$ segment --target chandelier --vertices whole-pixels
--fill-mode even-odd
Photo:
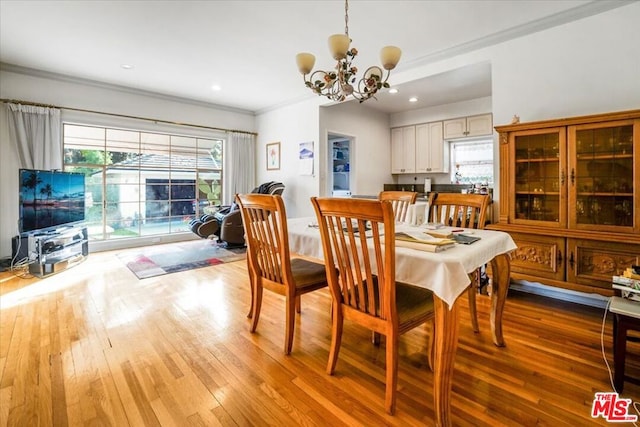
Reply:
[[[345,34],[333,34],[328,39],[330,52],[337,63],[334,71],[328,71],[318,70],[311,72],[315,63],[315,56],[310,53],[300,53],[295,57],[299,71],[303,74],[303,79],[307,87],[320,96],[325,96],[331,100],[341,102],[351,95],[361,103],[372,97],[382,88],[389,88],[387,81],[390,75],[390,71],[396,67],[401,55],[401,49],[394,46],[386,46],[382,48],[380,55],[382,66],[387,72],[383,79],[384,71],[378,66],[370,66],[358,81],[356,74],[358,70],[352,63],[358,52],[356,48],[350,46],[351,41],[348,30],[348,0],[345,0]]]

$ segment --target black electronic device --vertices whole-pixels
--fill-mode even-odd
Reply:
[[[452,240],[456,241],[457,243],[464,244],[471,244],[481,239],[480,237],[467,235],[458,233],[454,233],[452,237]]]
[[[52,231],[62,227],[75,225],[85,220],[85,176],[81,173],[25,169],[20,169],[19,174],[20,191],[19,216],[19,233],[26,233]]]

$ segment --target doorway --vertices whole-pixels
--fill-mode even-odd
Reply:
[[[352,193],[352,185],[351,178],[353,170],[352,156],[353,150],[353,138],[347,136],[329,133],[328,136],[328,151],[330,156],[328,176],[329,178],[329,186],[332,197],[350,197]]]

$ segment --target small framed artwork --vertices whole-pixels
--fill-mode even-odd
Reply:
[[[280,170],[280,142],[275,142],[273,143],[269,143],[266,145],[267,165],[267,170]]]

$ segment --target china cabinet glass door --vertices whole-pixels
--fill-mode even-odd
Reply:
[[[570,203],[574,208],[569,217],[571,228],[618,231],[633,230],[636,215],[634,201],[634,154],[634,121],[628,121],[593,125],[573,126],[569,127],[570,164],[569,188],[570,194]]]
[[[514,223],[538,224],[542,226],[561,227],[565,226],[566,203],[564,201],[566,192],[565,187],[566,174],[563,166],[566,162],[565,151],[565,137],[564,128],[553,128],[540,131],[530,131],[514,133],[512,144],[514,156],[513,164],[515,177],[513,190],[514,198],[511,215]]]

